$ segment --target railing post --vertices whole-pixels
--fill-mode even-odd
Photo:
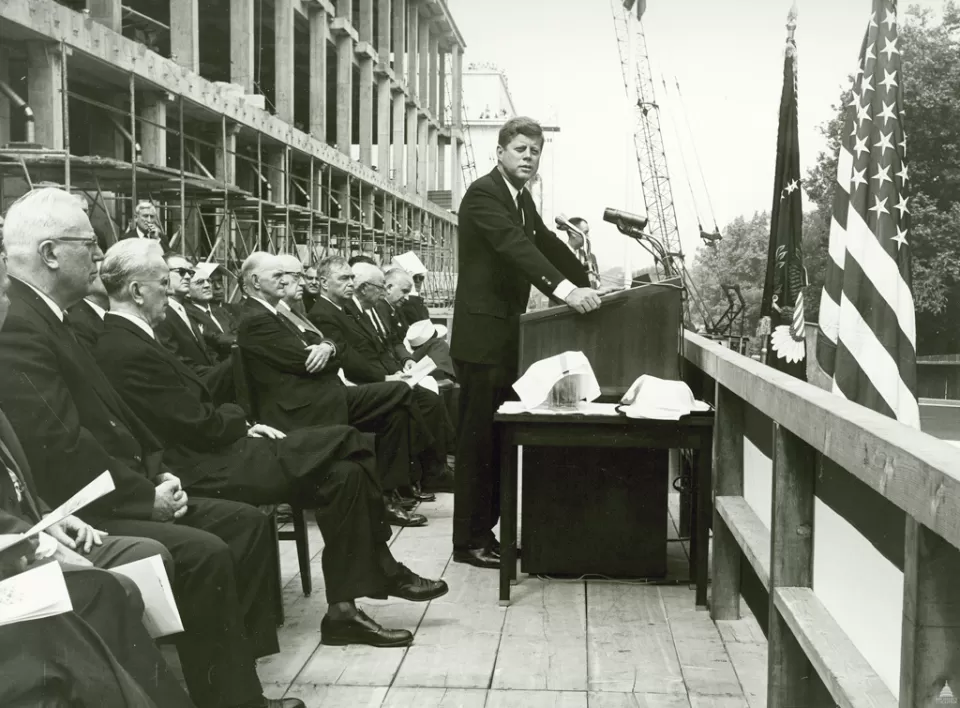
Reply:
[[[768,708],[813,708],[814,696],[820,693],[815,687],[819,680],[804,652],[774,604],[774,595],[778,587],[812,587],[813,571],[813,535],[816,459],[815,450],[785,428],[774,421],[774,437],[769,610],[768,645]]]
[[[728,389],[717,383],[715,387],[715,402],[713,485],[715,496],[742,496],[744,491],[743,446],[744,416],[744,402]],[[736,540],[713,505],[713,535],[711,618],[715,620],[740,619],[741,550]]]
[[[957,662],[960,658],[960,552],[911,516],[907,516],[905,534],[904,583],[899,706],[903,708],[922,708],[960,703],[960,669]],[[948,700],[938,700],[941,691],[948,680],[953,693]]]

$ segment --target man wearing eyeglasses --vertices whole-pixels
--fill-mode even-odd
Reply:
[[[159,341],[202,379],[218,402],[224,402],[232,399],[233,389],[232,369],[229,359],[220,362],[216,353],[210,350],[204,340],[204,329],[198,322],[190,318],[186,308],[190,292],[192,278],[196,271],[191,262],[184,257],[176,254],[167,254],[165,259],[170,270],[169,274],[168,297],[164,320],[156,326],[155,333]]]

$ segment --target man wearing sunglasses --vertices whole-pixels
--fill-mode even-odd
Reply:
[[[189,316],[187,309],[192,279],[196,271],[192,263],[182,255],[168,253],[164,258],[170,270],[165,319],[155,329],[156,338],[183,363],[202,379],[218,403],[233,399],[233,380],[230,359],[220,362],[216,352],[210,350],[205,341],[205,333],[201,324]]]

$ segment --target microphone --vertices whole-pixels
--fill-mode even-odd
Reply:
[[[586,240],[585,234],[579,229],[570,223],[563,213],[555,217],[555,225],[562,230],[579,235]]]
[[[602,217],[604,221],[617,225],[621,225],[642,231],[647,225],[648,219],[635,214],[611,208],[606,208]]]

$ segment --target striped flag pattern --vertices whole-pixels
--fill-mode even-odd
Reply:
[[[818,364],[832,380],[835,393],[918,428],[919,410],[916,398],[916,326],[911,281],[910,217],[907,162],[907,134],[904,129],[903,91],[896,0],[873,0],[873,10],[864,39],[851,102],[846,106],[830,234],[828,267],[821,300],[817,352]]]

